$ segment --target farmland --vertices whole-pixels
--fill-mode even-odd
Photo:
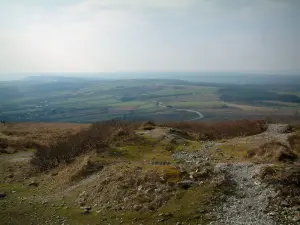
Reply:
[[[113,80],[55,77],[45,79],[32,77],[23,80],[6,82],[0,82],[0,118],[7,121],[44,122],[68,122],[87,123],[113,119],[136,120],[174,121],[192,120],[198,116],[190,110],[204,114],[203,120],[211,120],[215,121],[246,118],[264,118],[270,116],[297,116],[300,108],[300,99],[297,87],[285,85],[282,87],[277,84],[266,90],[265,86],[255,84],[244,86],[240,84],[224,84],[195,82],[173,79],[133,79]]]

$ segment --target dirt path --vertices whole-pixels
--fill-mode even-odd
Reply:
[[[213,225],[246,225],[273,225],[278,224],[273,219],[271,214],[266,211],[268,206],[269,198],[273,198],[276,196],[276,192],[270,187],[262,183],[257,179],[257,175],[263,167],[268,165],[245,163],[227,164],[216,164],[216,170],[224,172],[228,174],[230,178],[235,184],[235,188],[234,195],[228,197],[227,201],[217,209],[217,221],[210,224]]]
[[[233,195],[228,197],[227,201],[217,209],[217,221],[210,224],[213,225],[218,225],[222,224],[227,225],[240,225],[244,224],[251,225],[273,225],[277,224],[274,220],[272,212],[267,212],[267,207],[270,199],[274,198],[276,195],[275,189],[260,182],[257,176],[263,167],[271,165],[269,164],[239,163],[228,164],[224,163],[220,163],[215,166],[215,169],[227,173],[232,182],[235,184],[235,190]],[[285,132],[287,127],[287,124],[269,124],[267,130],[261,134],[245,137],[235,138],[227,141],[227,143],[235,144],[246,143],[251,144],[253,147],[274,141],[280,142],[288,146],[289,146],[288,139],[289,134]]]

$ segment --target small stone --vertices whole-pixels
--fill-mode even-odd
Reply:
[[[288,202],[286,201],[282,201],[281,204],[282,206],[287,207],[289,206]]]
[[[83,197],[86,193],[86,191],[84,191],[78,195],[80,196],[78,197]]]
[[[294,222],[300,222],[300,216],[298,216],[300,215],[296,216],[291,220]]]
[[[36,181],[32,181],[27,185],[30,186],[37,187],[39,185]]]
[[[141,186],[139,186],[137,190],[140,191],[141,191],[143,187]]]
[[[85,207],[83,212],[81,213],[84,214],[89,214],[91,209],[93,208],[89,207]]]
[[[53,173],[52,171],[51,176],[57,176],[58,174],[58,172],[56,171],[54,172]]]
[[[92,207],[88,206],[83,209],[89,211],[93,208]]]

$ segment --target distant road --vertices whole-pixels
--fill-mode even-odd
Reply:
[[[196,113],[197,115],[197,117],[189,120],[188,121],[200,120],[200,119],[204,118],[204,116],[201,112],[193,110],[185,109],[176,108],[172,106],[168,105],[168,106],[161,102],[158,102],[158,106],[160,107],[167,108],[171,108],[177,111],[183,111],[187,112]],[[155,102],[157,101],[152,101]]]
[[[189,121],[199,120],[203,118],[204,118],[204,116],[201,112],[193,110],[183,109],[175,109],[178,111],[183,111],[195,113],[199,116],[198,117],[188,120]]]

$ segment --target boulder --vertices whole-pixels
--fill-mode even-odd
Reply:
[[[28,185],[28,186],[37,187],[39,184],[35,181],[31,181]]]

